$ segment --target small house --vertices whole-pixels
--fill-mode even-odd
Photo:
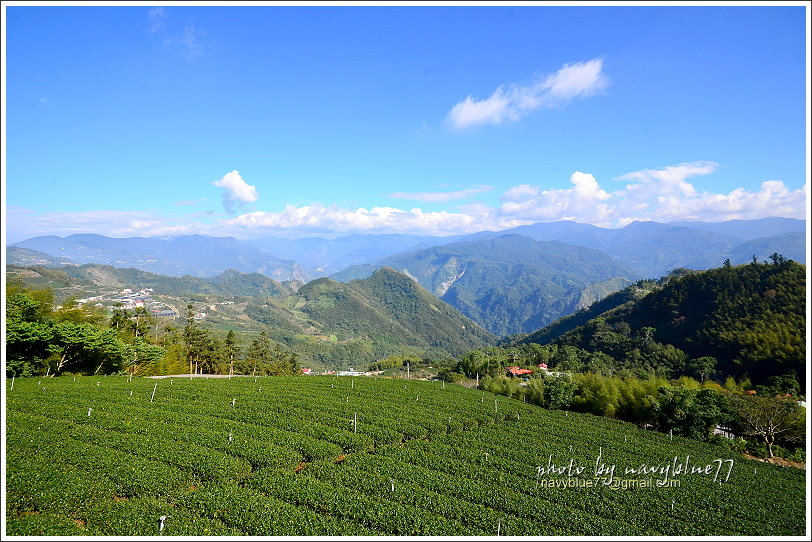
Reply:
[[[714,435],[718,435],[725,438],[730,439],[735,439],[736,436],[731,428],[724,426],[719,425],[715,425],[713,432]]]
[[[532,370],[526,369],[522,369],[518,367],[507,367],[508,372],[513,376],[521,376],[532,373]]]

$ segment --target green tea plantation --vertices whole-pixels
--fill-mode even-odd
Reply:
[[[130,379],[123,376],[60,376],[6,380],[6,535],[205,536],[363,536],[724,535],[807,535],[805,471],[745,459],[726,448],[646,430],[606,418],[543,409],[486,392],[443,383],[341,376]]]

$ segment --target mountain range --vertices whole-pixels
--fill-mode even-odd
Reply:
[[[383,266],[390,267],[413,278],[430,291],[494,334],[501,335],[523,331],[532,331],[578,308],[585,299],[594,299],[628,285],[634,274],[628,267],[596,250],[554,241],[537,241],[522,235],[510,234],[475,241],[459,242],[415,251],[383,259],[373,265],[355,266],[332,277],[341,280],[360,278]]]
[[[8,246],[6,249],[6,263],[10,265],[25,266],[59,267],[69,265],[79,265],[69,259],[61,257],[56,257],[37,250],[15,246]]]
[[[324,277],[305,284],[295,294],[252,301],[236,308],[252,319],[268,326],[270,336],[298,353],[304,361],[328,367],[344,367],[348,365],[362,365],[387,356],[407,354],[434,357],[458,356],[472,349],[493,344],[496,338],[448,304],[438,299],[410,278],[389,268],[381,268],[365,279],[343,283]]]
[[[373,262],[390,255],[415,249],[444,244],[466,236],[442,237],[418,236],[391,234],[372,235],[354,234],[327,240],[319,237],[309,237],[296,239],[264,238],[244,241],[249,245],[280,258],[297,261],[312,277],[326,276],[341,271],[350,266]]]
[[[107,265],[92,264],[66,266],[56,269],[50,269],[38,266],[7,266],[7,274],[27,276],[27,282],[35,287],[62,288],[69,287],[73,290],[102,287],[115,288],[150,288],[165,295],[187,297],[197,294],[222,296],[253,297],[279,297],[295,293],[299,285],[288,281],[280,282],[258,273],[244,273],[234,270],[228,270],[214,277],[202,278],[187,275],[176,277],[157,274],[133,268],[118,268]]]
[[[257,272],[277,280],[300,280],[305,281],[309,278],[300,265],[293,261],[274,256],[246,243],[230,237],[211,237],[196,235],[168,238],[145,238],[141,237],[123,238],[114,238],[93,234],[78,234],[66,237],[48,236],[37,237],[12,245],[12,247],[32,249],[60,259],[66,259],[78,264],[92,263],[122,267],[131,267],[164,275],[175,276],[189,275],[199,277],[212,277],[230,269],[248,273]]]
[[[529,333],[595,302],[638,279],[661,277],[676,268],[706,269],[721,265],[727,258],[734,264],[767,259],[773,252],[802,263],[806,262],[805,221],[783,217],[722,222],[635,222],[616,230],[568,221],[532,224],[503,231],[444,237],[397,235],[350,235],[333,239],[315,238],[286,239],[268,238],[243,241],[228,237],[187,236],[152,238],[112,238],[91,234],[35,237],[6,248],[8,264],[56,266],[93,263],[122,268],[128,267],[175,277],[213,278],[231,270],[246,274],[257,273],[294,288],[318,277],[330,276],[339,282],[368,277],[377,269],[387,266],[412,277],[430,292],[448,302],[485,329],[497,335]]]
[[[658,278],[679,267],[700,270],[720,266],[727,258],[734,264],[750,262],[754,254],[760,261],[767,259],[774,251],[800,263],[806,263],[806,220],[772,217],[760,219],[718,222],[684,221],[665,224],[656,222],[633,222],[623,228],[609,229],[568,221],[534,224],[500,232],[521,234],[537,240],[553,240],[595,249],[620,260],[637,273],[640,278]],[[496,233],[486,232],[477,236],[494,236]]]
[[[366,364],[390,355],[412,355],[439,358],[458,356],[470,350],[494,344],[497,339],[451,306],[437,298],[412,279],[389,268],[378,269],[366,279],[343,283],[324,277],[293,288],[287,283],[281,283],[257,273],[247,274],[232,270],[208,279],[189,276],[169,277],[130,268],[123,269],[97,264],[56,268],[7,266],[7,276],[18,279],[29,288],[54,290],[57,301],[62,302],[67,297],[86,297],[89,292],[113,289],[116,293],[123,288],[152,288],[156,299],[174,308],[181,314],[190,300],[197,307],[205,306],[206,320],[212,327],[254,334],[263,329],[275,341],[282,343],[297,353],[303,363],[335,368]]]
[[[379,345],[393,344],[402,342],[421,347],[430,352],[445,353],[457,355],[493,342],[496,338],[471,321],[451,306],[441,301],[408,277],[390,268],[377,269],[369,278],[348,283],[342,283],[326,278],[318,279],[303,286],[297,293],[297,297],[304,299],[306,303],[299,309],[306,314],[311,323],[317,322],[323,327],[351,336],[366,336],[371,338]]]
[[[617,230],[568,221],[538,223],[497,232],[485,231],[473,234],[442,237],[402,235],[349,235],[330,239],[310,237],[296,239],[266,238],[241,241],[233,238],[200,236],[111,238],[93,234],[80,234],[64,237],[42,236],[15,243],[13,247],[31,249],[80,264],[97,263],[123,267],[132,267],[173,276],[188,274],[201,277],[211,277],[231,268],[244,272],[259,272],[277,280],[307,280],[333,274],[353,265],[374,263],[396,254],[458,242],[482,240],[508,234],[520,234],[538,241],[555,241],[595,249],[620,260],[643,278],[656,278],[678,267],[705,269],[719,265],[728,257],[733,264],[749,262],[754,252],[759,259],[765,259],[774,251],[805,264],[805,220],[773,217],[761,219],[718,222],[684,221],[671,223],[635,222]]]

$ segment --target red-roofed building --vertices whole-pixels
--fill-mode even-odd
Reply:
[[[507,367],[508,372],[513,376],[519,376],[532,373],[532,370],[526,369],[522,369],[518,367]]]
[[[546,363],[541,363],[537,366],[541,369],[547,369],[548,367]]]

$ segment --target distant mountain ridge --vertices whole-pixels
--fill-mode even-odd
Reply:
[[[247,240],[246,243],[276,257],[294,260],[304,268],[313,277],[329,275],[354,265],[371,263],[390,255],[415,249],[419,247],[434,246],[460,239],[465,236],[442,237],[384,234],[380,235],[366,234],[353,234],[330,240],[318,237],[312,237],[296,239],[266,238]]]
[[[370,265],[397,254],[459,242],[484,240],[507,234],[521,234],[537,241],[555,241],[592,248],[622,261],[641,277],[656,278],[676,268],[707,269],[719,265],[729,257],[734,264],[750,261],[754,250],[758,260],[764,260],[774,251],[801,263],[806,263],[806,220],[773,217],[753,220],[734,220],[722,222],[683,221],[667,223],[634,222],[620,229],[610,229],[569,221],[538,223],[496,232],[486,231],[473,234],[442,237],[411,235],[348,235],[330,239],[310,237],[296,239],[264,238],[241,241],[230,237],[185,236],[144,238],[111,238],[93,234],[72,235],[64,238],[53,236],[36,237],[15,243],[14,247],[33,249],[56,258],[67,259],[79,264],[93,263],[136,268],[172,276],[191,275],[201,277],[215,276],[230,268],[245,272],[259,272],[277,280],[298,280],[302,282],[322,276],[332,275],[354,265]]]
[[[218,276],[207,278],[201,278],[188,275],[177,277],[162,275],[133,268],[117,268],[109,265],[86,264],[79,266],[71,266],[45,271],[33,266],[6,266],[11,275],[23,269],[37,273],[56,283],[68,284],[73,283],[121,288],[130,288],[134,286],[141,288],[151,288],[164,294],[175,296],[186,296],[196,294],[210,294],[224,296],[278,296],[289,295],[295,292],[295,288],[279,282],[259,273],[241,273],[235,270],[228,270]]]
[[[807,242],[805,232],[790,232],[772,236],[751,239],[734,247],[730,254],[731,263],[738,264],[750,262],[754,255],[761,261],[765,260],[768,256],[774,253],[782,254],[786,258],[802,263],[806,263]]]
[[[553,241],[537,241],[521,235],[511,234],[477,240],[452,243],[385,258],[373,265],[356,266],[332,277],[338,280],[349,280],[367,276],[376,268],[387,266],[413,278],[430,291],[494,334],[501,335],[536,329],[576,309],[585,297],[599,298],[628,284],[634,273],[621,263],[596,250]],[[603,287],[593,286],[602,282]]]
[[[805,220],[779,217],[769,217],[767,218],[746,220],[736,219],[720,222],[692,221],[674,221],[667,224],[672,226],[687,227],[727,235],[747,240],[763,237],[778,236],[789,232],[805,232]]]
[[[754,255],[761,262],[776,252],[799,263],[806,263],[806,223],[803,219],[773,218],[719,222],[684,221],[671,223],[635,222],[617,230],[568,221],[538,223],[502,231],[443,237],[399,235],[349,235],[333,239],[313,238],[289,239],[266,238],[243,241],[228,237],[184,236],[156,238],[111,238],[98,235],[49,236],[32,238],[7,248],[7,253],[24,259],[15,262],[45,265],[97,263],[122,268],[130,267],[169,276],[215,277],[231,269],[244,273],[259,273],[277,281],[301,284],[325,275],[344,281],[368,277],[377,269],[386,265],[405,273],[493,333],[503,335],[531,331],[601,299],[632,280],[661,277],[676,268],[710,269],[729,259],[734,265],[751,261]],[[508,235],[518,235],[537,243],[554,243],[541,248],[531,244],[519,249],[509,247],[502,241],[495,253],[487,257],[484,243]],[[471,252],[454,253],[463,243]],[[595,273],[595,262],[607,272]],[[23,249],[39,251],[25,256]],[[543,266],[540,252],[549,260]]]
[[[806,221],[797,219],[773,217],[760,219],[718,222],[684,221],[669,223],[647,222],[634,222],[620,229],[609,229],[568,221],[532,224],[497,233],[490,232],[477,234],[480,238],[508,233],[517,233],[538,240],[554,240],[596,249],[625,263],[642,278],[655,278],[668,274],[671,270],[681,267],[700,270],[719,266],[728,257],[734,265],[751,261],[754,249],[757,259],[765,261],[774,251],[801,263],[806,263]]]
[[[199,277],[211,277],[232,269],[248,273],[257,272],[278,280],[308,280],[304,270],[294,261],[281,259],[264,253],[256,248],[230,237],[209,237],[197,235],[168,238],[113,238],[92,234],[78,234],[62,238],[54,236],[37,237],[18,243],[12,246],[32,249],[60,258],[66,258],[80,264],[93,263],[118,267],[132,267],[159,274],[173,276],[189,275]]]
[[[6,263],[11,265],[30,266],[59,267],[66,265],[79,265],[74,262],[66,258],[56,257],[46,253],[31,249],[17,246],[6,246]]]

